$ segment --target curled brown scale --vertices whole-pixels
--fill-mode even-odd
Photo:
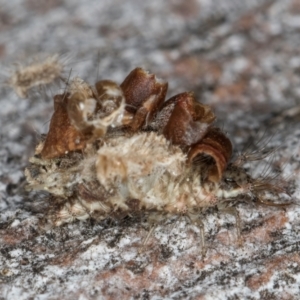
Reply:
[[[232,151],[232,145],[229,139],[221,132],[219,128],[210,128],[206,133],[201,142],[194,145],[190,148],[188,155],[188,162],[193,162],[197,156],[205,155],[209,156],[214,159],[215,164],[207,165],[208,171],[208,178],[210,181],[217,182],[220,180],[227,166],[227,164],[231,157]]]

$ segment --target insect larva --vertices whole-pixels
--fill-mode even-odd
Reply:
[[[130,73],[121,85],[108,80],[97,82],[94,88],[77,77],[72,81],[65,93],[54,97],[54,112],[46,139],[37,146],[35,154],[25,172],[28,183],[28,189],[48,191],[52,196],[53,210],[48,215],[50,222],[57,226],[77,220],[114,218],[118,219],[128,215],[145,214],[152,220],[160,220],[161,216],[176,215],[186,215],[203,230],[201,214],[210,207],[218,207],[224,209],[238,217],[234,208],[234,204],[241,201],[250,201],[275,205],[284,191],[263,180],[252,178],[243,167],[244,160],[231,161],[232,145],[229,138],[218,128],[214,126],[215,115],[209,106],[197,102],[193,93],[181,93],[165,101],[167,84],[140,68],[136,68]]]

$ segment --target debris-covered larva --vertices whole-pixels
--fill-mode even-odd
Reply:
[[[16,69],[12,73],[7,83],[13,88],[18,96],[22,98],[26,98],[29,90],[30,90],[34,87],[47,85],[59,79],[62,79],[63,65],[58,55],[47,56],[45,59],[37,59],[31,63],[25,66],[21,65],[17,65]]]
[[[177,95],[165,101],[168,84],[158,79],[140,68],[135,68],[125,79],[121,85],[109,80],[98,81],[94,88],[79,78],[73,79],[64,93],[54,97],[54,112],[46,138],[37,145],[35,154],[30,160],[30,164],[25,172],[29,190],[47,190],[51,195],[52,209],[48,216],[51,223],[56,226],[76,220],[116,218],[137,214],[145,214],[153,220],[169,215],[185,215],[202,228],[201,214],[210,207],[231,207],[234,212],[234,204],[241,201],[250,201],[275,205],[285,190],[271,184],[267,180],[252,178],[243,168],[241,159],[232,162],[232,145],[229,138],[214,124],[215,116],[210,107],[197,101],[193,93],[185,92]]]

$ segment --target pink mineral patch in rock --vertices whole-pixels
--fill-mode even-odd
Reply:
[[[271,277],[275,275],[279,270],[283,270],[287,268],[287,266],[292,264],[294,263],[299,264],[300,262],[300,255],[296,253],[295,254],[281,255],[274,258],[270,258],[269,260],[265,262],[263,266],[264,270],[257,275],[253,276],[248,279],[246,283],[248,287],[252,290],[256,290],[260,289],[270,283]],[[292,279],[294,274],[290,274],[291,278]]]
[[[279,231],[285,226],[288,221],[288,217],[284,211],[280,211],[266,219],[264,219],[262,226],[260,226],[251,231],[249,234],[245,235],[245,239],[249,240],[254,243],[259,242],[266,244],[270,243],[273,239],[271,235],[271,233],[273,233],[277,231]]]

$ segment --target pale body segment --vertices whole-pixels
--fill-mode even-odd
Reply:
[[[42,160],[31,158],[32,165],[26,171],[26,177],[32,189],[45,190],[57,197],[55,201],[61,203],[60,208],[53,216],[53,221],[56,226],[76,220],[85,220],[92,217],[99,220],[120,215],[130,215],[145,212],[159,212],[166,214],[179,215],[200,212],[211,206],[215,206],[224,201],[246,195],[244,187],[248,185],[250,179],[246,174],[243,169],[229,168],[227,172],[231,174],[229,182],[226,178],[217,183],[211,182],[203,182],[201,175],[206,164],[196,166],[188,166],[186,154],[177,146],[173,145],[162,135],[158,135],[153,132],[145,132],[129,137],[117,137],[104,142],[103,146],[98,150],[90,149],[81,156],[69,157],[60,160],[59,165],[57,159],[52,159],[45,165]]]

